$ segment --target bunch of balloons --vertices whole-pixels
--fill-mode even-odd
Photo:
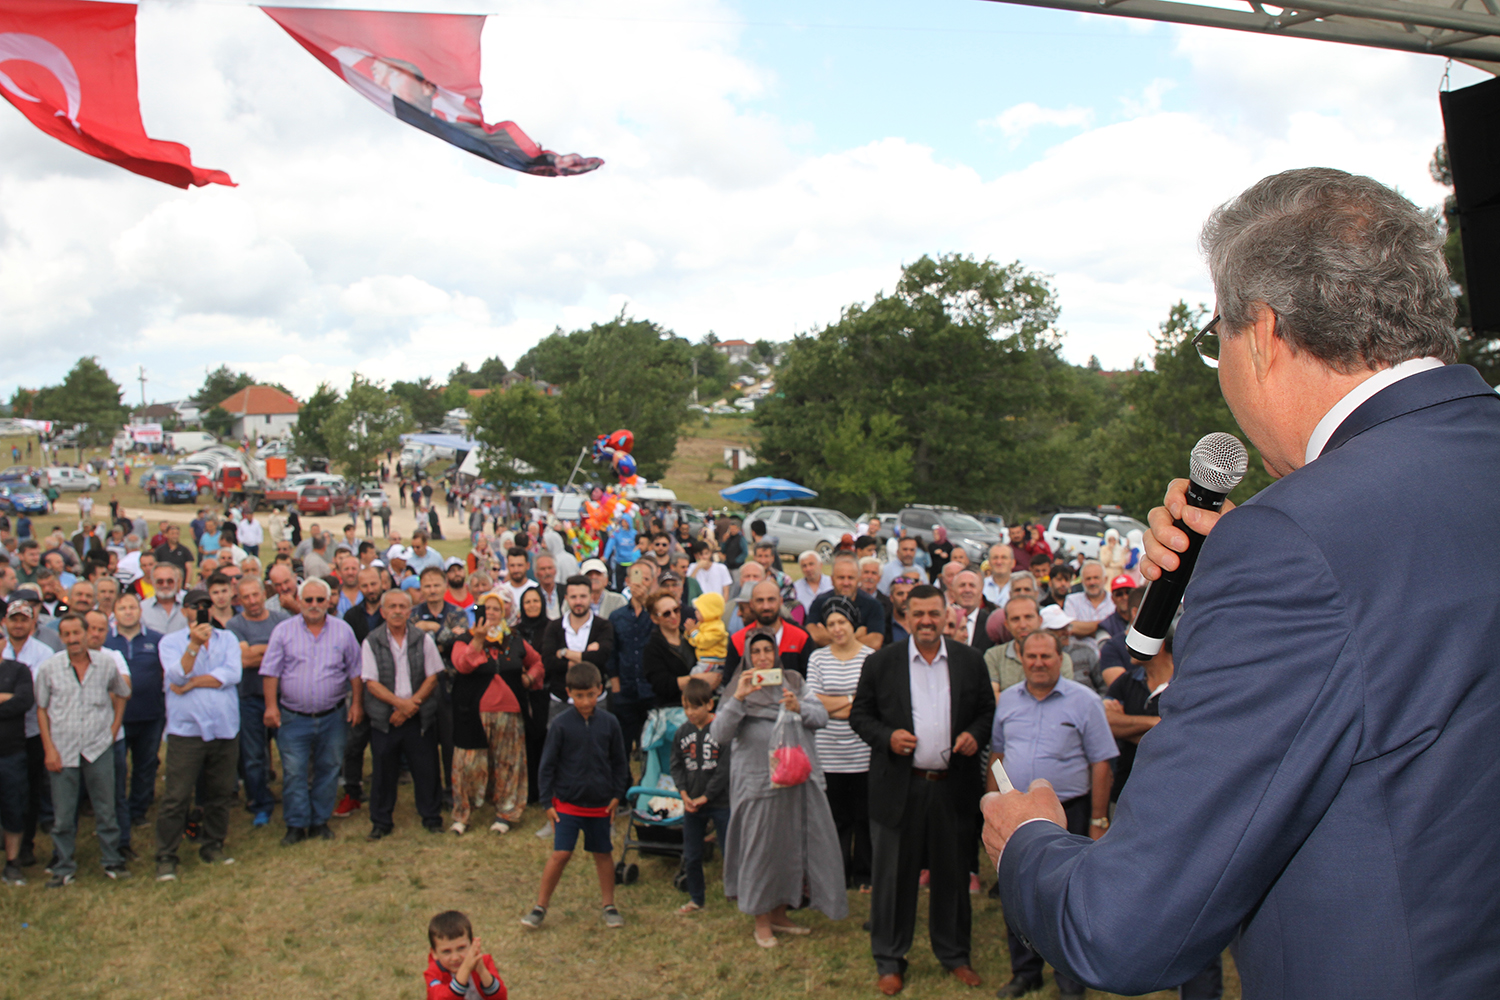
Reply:
[[[636,463],[631,453],[634,442],[633,432],[627,429],[621,429],[610,434],[598,436],[594,445],[593,457],[596,464],[607,460],[617,476],[620,487],[637,485]]]
[[[636,512],[637,505],[626,498],[611,491],[605,491],[596,498],[584,502],[585,516],[583,520],[583,529],[596,539],[616,518],[629,518]]]

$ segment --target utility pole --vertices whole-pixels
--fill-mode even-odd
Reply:
[[[146,405],[145,394],[145,384],[147,380],[143,366],[138,366],[138,380],[140,384],[141,400],[141,405],[143,409]]]

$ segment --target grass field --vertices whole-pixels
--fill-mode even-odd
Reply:
[[[504,838],[484,832],[488,812],[474,816],[480,832],[437,836],[421,830],[407,784],[401,790],[394,837],[368,844],[365,812],[334,822],[340,839],[280,848],[281,826],[252,830],[248,814],[236,806],[228,846],[237,863],[208,869],[187,849],[177,883],[156,884],[149,859],[135,862],[136,879],[112,884],[101,875],[91,819],[82,821],[79,880],[66,890],[46,890],[40,868],[29,869],[30,885],[0,892],[0,921],[7,943],[0,951],[0,996],[8,1000],[61,997],[109,1000],[184,1000],[201,997],[296,1000],[420,997],[427,920],[437,911],[454,907],[468,912],[513,996],[602,1000],[735,1000],[770,997],[877,997],[867,935],[861,930],[870,897],[850,893],[850,917],[834,924],[816,913],[795,915],[814,932],[765,951],[751,941],[751,920],[721,896],[718,857],[708,867],[708,907],[690,918],[674,912],[686,897],[671,887],[676,860],[646,858],[637,884],[617,888],[617,901],[628,923],[619,933],[602,928],[593,871],[586,855],[575,855],[541,931],[530,931],[518,923],[531,904],[550,843],[534,836],[546,818],[530,808],[522,824]],[[984,990],[969,990],[942,973],[925,941],[925,914],[921,914],[905,997],[986,998],[1008,978],[1004,928],[998,901],[975,898],[973,965],[985,980]],[[153,827],[136,827],[136,849],[149,857]],[[1230,971],[1226,998],[1238,998],[1238,983]],[[1056,996],[1050,977],[1041,999]],[[38,837],[38,854],[45,858],[46,837]]]
[[[421,997],[426,922],[437,911],[455,907],[468,912],[514,997],[646,1000],[877,996],[864,922],[869,897],[850,893],[850,917],[835,924],[814,913],[797,916],[814,934],[765,951],[751,941],[751,923],[720,892],[718,858],[708,865],[708,908],[689,918],[674,912],[686,896],[671,888],[675,859],[643,858],[640,881],[616,893],[628,926],[612,934],[600,923],[596,883],[586,855],[574,858],[541,931],[527,931],[518,920],[531,904],[550,843],[533,835],[546,821],[536,808],[505,838],[484,832],[489,813],[475,815],[477,831],[460,838],[421,831],[408,786],[402,786],[395,835],[374,845],[363,840],[369,828],[365,812],[335,823],[340,839],[282,848],[279,811],[270,827],[254,831],[248,814],[236,805],[227,846],[236,864],[208,869],[185,844],[179,882],[160,885],[151,880],[152,826],[135,828],[135,880],[113,884],[102,876],[90,818],[80,823],[80,880],[67,890],[47,890],[40,866],[28,870],[28,887],[0,887],[0,999],[195,1000],[200,997],[297,1000]],[[971,991],[943,974],[926,943],[922,914],[904,996],[916,998],[988,998],[1009,976],[999,902],[976,897],[972,960],[986,986]],[[671,484],[685,500],[706,504],[731,477],[719,468],[712,483],[705,476],[726,442],[743,443],[748,422],[722,418],[681,442]],[[163,516],[185,524],[197,505],[149,506],[139,488],[122,486],[97,493],[96,516],[104,517],[112,491],[130,511],[144,510],[153,527]],[[56,515],[35,519],[41,534],[57,524],[76,529],[76,496],[65,493]],[[465,546],[460,529],[437,549],[455,555]],[[1228,1000],[1239,998],[1238,982],[1226,958]],[[411,513],[399,509],[393,526],[410,535]],[[45,859],[50,842],[39,835],[36,853]],[[1050,977],[1042,999],[1056,996]],[[336,531],[343,517],[321,521]]]

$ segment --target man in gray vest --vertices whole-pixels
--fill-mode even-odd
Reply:
[[[437,682],[444,665],[434,641],[429,633],[407,626],[412,604],[409,594],[401,590],[389,590],[380,598],[384,623],[371,630],[362,645],[363,707],[369,720],[373,767],[370,809],[372,829],[367,839],[377,841],[392,833],[400,757],[404,753],[410,767],[417,809],[428,832],[440,833],[443,829],[439,792],[440,784],[436,723],[437,709]]]

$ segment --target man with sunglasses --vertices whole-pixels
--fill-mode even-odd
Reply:
[[[347,723],[354,727],[364,718],[361,651],[350,625],[328,615],[332,594],[327,583],[317,577],[303,582],[298,593],[302,613],[278,625],[272,632],[260,668],[266,706],[264,724],[277,729],[283,776],[283,813],[288,830],[281,845],[291,846],[313,837],[331,841],[335,835],[328,825],[337,797]]]
[[[1160,721],[1141,741],[1112,826],[1098,842],[1067,834],[1057,795],[1047,786],[986,799],[986,846],[997,859],[1005,917],[1049,961],[1093,986],[1127,994],[1147,993],[1188,981],[1232,942],[1245,996],[1418,998],[1493,994],[1500,979],[1500,841],[1489,833],[1500,784],[1499,702],[1500,533],[1492,529],[1500,481],[1500,398],[1476,371],[1459,363],[1453,299],[1440,222],[1376,181],[1328,169],[1300,169],[1266,178],[1212,213],[1201,239],[1215,288],[1219,319],[1196,340],[1236,420],[1277,482],[1237,507],[1227,502],[1218,514],[1187,506],[1185,479],[1169,484],[1165,506],[1152,511],[1142,572],[1150,580],[1179,567],[1191,540],[1173,521],[1205,536],[1173,641],[1173,683],[1160,696]],[[1434,565],[1466,578],[1461,602],[1428,582]]]

